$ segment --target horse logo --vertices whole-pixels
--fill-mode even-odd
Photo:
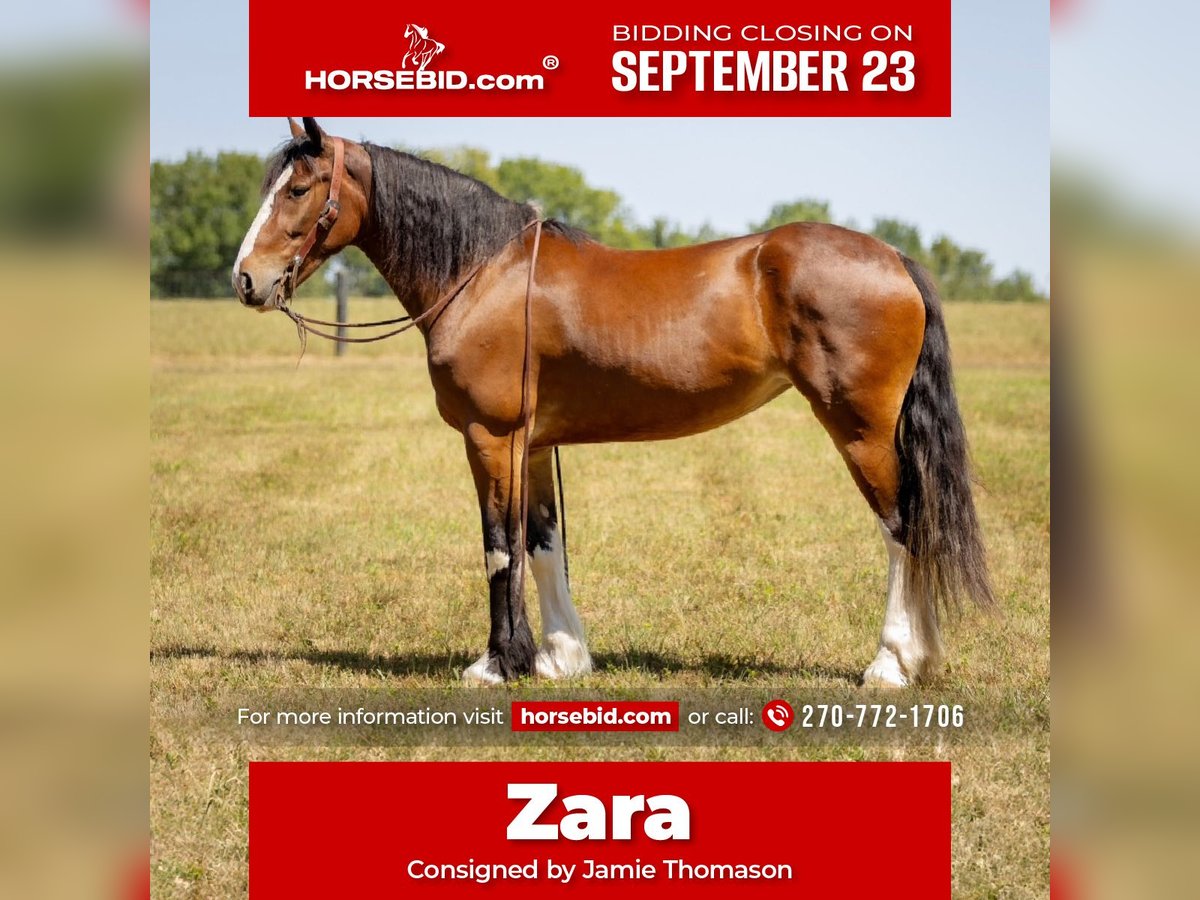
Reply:
[[[407,68],[410,59],[417,67],[417,71],[423,71],[432,59],[445,50],[445,45],[429,37],[428,29],[416,24],[408,24],[403,36],[410,39],[410,45],[402,61],[402,66]]]

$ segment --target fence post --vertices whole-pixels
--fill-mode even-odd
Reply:
[[[348,321],[348,279],[344,270],[339,270],[336,274],[336,310],[335,321],[341,323]],[[347,344],[340,342],[335,342],[335,356],[344,356]],[[346,329],[340,325],[336,329],[337,336],[346,337]]]

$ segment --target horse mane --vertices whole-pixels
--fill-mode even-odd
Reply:
[[[479,180],[412,154],[365,142],[372,165],[371,233],[363,235],[370,256],[390,284],[423,284],[438,289],[448,288],[465,270],[494,255],[538,214],[535,206],[510,201]],[[281,144],[268,159],[260,193],[265,195],[289,164],[311,169],[320,153],[306,134]],[[543,231],[559,235],[576,244],[594,240],[587,232],[553,219],[543,222]]]
[[[371,233],[364,236],[364,248],[390,284],[420,284],[443,291],[471,267],[495,255],[537,215],[536,207],[507,199],[482,182],[444,166],[401,151],[365,143],[372,165]],[[542,225],[546,232],[558,234],[575,243],[591,240],[587,233],[552,219]]]

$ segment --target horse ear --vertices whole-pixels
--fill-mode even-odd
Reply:
[[[305,133],[304,129],[293,117],[288,117],[289,128],[293,138],[301,138]]]
[[[317,153],[321,151],[325,137],[325,133],[318,125],[313,117],[303,117],[304,131],[315,146]]]

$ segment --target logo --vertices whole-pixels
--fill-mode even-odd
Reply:
[[[767,703],[762,709],[762,722],[770,731],[781,732],[789,728],[794,720],[794,712],[791,706],[785,700],[775,699]]]
[[[403,35],[410,40],[408,49],[402,60],[402,68],[408,68],[410,60],[417,67],[417,71],[423,71],[433,58],[441,54],[445,49],[445,45],[429,37],[428,29],[416,24],[408,24]]]
[[[304,72],[304,90],[309,91],[357,91],[361,90],[384,91],[539,91],[544,89],[544,75],[540,73],[481,73],[473,75],[458,69],[428,68],[446,49],[446,45],[431,37],[428,28],[415,23],[405,25],[403,35],[409,42],[398,69],[311,69]],[[542,64],[545,71],[553,71],[559,67],[559,59],[551,54],[543,57]]]

